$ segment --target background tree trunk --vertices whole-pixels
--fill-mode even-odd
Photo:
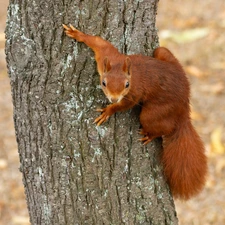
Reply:
[[[32,224],[126,224],[177,224],[176,214],[172,197],[164,180],[159,160],[161,143],[158,139],[144,148],[138,141],[139,119],[138,121],[139,106],[125,113],[117,113],[110,121],[99,127],[92,124],[95,117],[99,115],[94,109],[107,105],[107,101],[99,86],[99,76],[96,71],[96,64],[91,50],[83,44],[77,43],[65,36],[61,25],[70,23],[82,31],[94,35],[98,35],[109,40],[122,52],[128,54],[141,53],[147,55],[151,55],[153,48],[158,45],[157,33],[155,26],[155,17],[157,9],[157,0],[132,1],[96,0],[59,1],[45,0],[11,0],[8,10],[8,18],[6,32],[6,50],[8,70],[11,81],[14,110],[14,119],[22,171],[30,218]]]

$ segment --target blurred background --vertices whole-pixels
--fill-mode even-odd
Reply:
[[[191,83],[192,99],[191,97],[192,111],[192,118],[195,126],[204,141],[209,161],[209,173],[206,186],[203,192],[195,198],[186,202],[175,201],[179,220],[181,225],[225,225],[225,134],[225,51],[225,0],[204,0],[206,1],[194,0],[185,1],[179,0],[160,0],[158,9],[157,24],[161,45],[169,48],[181,62],[188,76]],[[5,36],[4,33],[8,0],[1,0],[0,15],[0,184],[0,225],[29,225],[29,219],[25,199],[21,173],[19,171],[19,158],[14,134],[12,106],[10,85],[6,67],[4,49]]]

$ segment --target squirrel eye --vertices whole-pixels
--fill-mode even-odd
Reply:
[[[105,88],[106,87],[106,83],[103,79],[102,84]]]
[[[129,86],[129,82],[126,82],[125,87],[126,88],[130,87]]]

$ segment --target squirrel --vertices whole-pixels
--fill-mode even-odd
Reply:
[[[96,110],[102,113],[94,121],[99,126],[104,122],[113,114],[117,112],[129,109],[136,105],[141,103],[142,107],[140,117],[141,128],[140,133],[144,136],[140,140],[146,145],[155,138],[162,137],[162,142],[163,150],[160,158],[162,163],[165,177],[173,196],[182,200],[186,200],[198,194],[203,188],[206,180],[207,170],[207,160],[203,143],[193,126],[190,117],[190,105],[189,101],[190,95],[190,85],[182,66],[172,53],[166,47],[159,47],[155,49],[152,57],[141,55],[126,55],[122,54],[109,42],[98,36],[88,35],[78,30],[71,25],[67,26],[63,24],[66,35],[78,41],[84,43],[94,51],[102,89],[108,100],[112,103],[105,108]]]

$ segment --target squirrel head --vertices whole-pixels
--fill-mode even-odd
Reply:
[[[119,64],[111,65],[109,59],[106,57],[103,62],[103,73],[100,77],[101,86],[104,93],[111,103],[115,103],[121,101],[125,95],[127,95],[130,89],[131,83],[130,84],[131,78],[131,61],[129,57],[126,58],[123,64],[124,65]]]

